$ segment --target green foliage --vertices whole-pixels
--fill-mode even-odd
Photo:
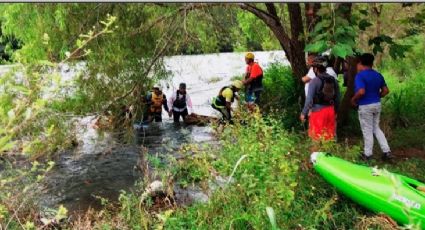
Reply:
[[[306,45],[305,51],[312,52],[321,53],[329,49],[331,49],[332,54],[338,57],[344,58],[353,54],[355,49],[355,42],[357,34],[356,25],[352,19],[346,17],[346,7],[340,6],[335,8],[333,4],[323,6],[318,13],[321,19],[316,25],[313,31],[309,36],[311,37],[311,44]]]
[[[274,36],[269,28],[257,17],[251,13],[247,13],[243,11],[239,11],[237,14],[237,18],[238,26],[242,33],[237,36],[240,38],[245,38],[245,41],[240,42],[240,39],[235,39],[239,42],[236,50],[242,51],[251,50],[272,50],[281,49],[278,40]]]
[[[264,90],[262,94],[262,98],[261,109],[266,113],[280,120],[286,129],[301,128],[298,118],[299,117],[300,109],[298,102],[296,82],[292,75],[290,67],[281,65],[276,63],[271,65],[264,72],[264,78],[263,80]]]
[[[385,118],[388,119],[392,127],[414,127],[423,123],[422,118],[425,111],[425,97],[423,93],[425,89],[425,59],[423,56],[423,48],[425,44],[422,36],[421,36],[407,42],[415,45],[410,53],[402,60],[387,60],[383,65],[383,75],[384,75],[391,93],[384,100]]]
[[[196,183],[203,182],[207,181],[210,177],[210,166],[211,168],[210,162],[211,160],[207,153],[203,152],[197,152],[195,149],[196,155],[192,156],[188,155],[182,160],[177,161],[173,169],[174,173],[174,178],[178,178],[180,184],[183,188],[190,184]]]
[[[230,175],[234,172],[229,184],[224,188],[216,191],[208,204],[200,204],[178,213],[175,217],[169,219],[166,226],[171,229],[190,228],[240,228],[245,225],[256,229],[271,225],[265,208],[272,207],[276,214],[276,221],[278,225],[282,225],[281,214],[287,210],[294,197],[294,189],[297,185],[294,177],[297,170],[297,161],[291,156],[294,154],[293,141],[289,136],[286,131],[281,128],[281,124],[275,121],[266,121],[258,117],[248,118],[248,125],[226,129],[222,136],[223,149],[218,153],[218,159],[211,164],[223,175]],[[247,155],[245,159],[240,160],[243,155]],[[240,164],[236,168],[235,165],[239,160]]]

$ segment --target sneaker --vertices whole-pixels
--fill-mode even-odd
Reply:
[[[361,153],[360,158],[360,159],[364,161],[368,161],[371,160],[372,156],[367,156],[363,153]]]
[[[382,160],[387,161],[389,161],[393,159],[394,158],[392,154],[390,153],[392,152],[385,152],[382,157]]]

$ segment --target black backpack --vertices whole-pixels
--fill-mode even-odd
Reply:
[[[316,94],[314,98],[314,104],[329,105],[333,105],[335,102],[337,95],[337,83],[335,79],[333,77],[326,73],[317,76],[321,81],[321,85],[320,89],[316,92]]]

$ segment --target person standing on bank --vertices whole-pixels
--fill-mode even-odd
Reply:
[[[262,82],[263,78],[263,71],[259,64],[256,62],[254,62],[254,54],[252,53],[247,53],[245,56],[245,61],[247,65],[246,72],[244,79],[242,83],[246,86],[246,101],[248,105],[248,108],[252,110],[256,104],[258,106],[260,102],[260,97],[261,93],[263,90],[263,86]]]
[[[172,115],[174,118],[174,122],[179,122],[181,116],[183,120],[183,122],[188,114],[189,114],[188,109],[189,108],[191,113],[193,113],[192,101],[191,101],[190,97],[187,93],[186,88],[186,84],[184,83],[180,83],[179,88],[169,99],[168,104],[169,107],[172,108],[169,113],[170,118]]]
[[[373,137],[375,136],[383,153],[382,160],[389,160],[393,158],[386,138],[379,125],[381,109],[381,98],[385,97],[389,92],[389,90],[383,76],[372,68],[374,60],[374,56],[368,52],[360,56],[360,60],[356,67],[358,72],[355,78],[355,95],[352,97],[351,102],[353,106],[358,107],[358,112],[364,143],[364,151],[361,155],[362,160],[368,160],[372,157],[373,144],[374,140]]]
[[[316,77],[311,80],[309,85],[307,97],[306,98],[304,107],[300,116],[300,119],[303,123],[309,114],[309,127],[308,134],[314,141],[327,140],[331,140],[335,138],[336,117],[336,113],[338,110],[340,93],[337,81],[334,77],[326,73],[327,62],[325,58],[317,55],[311,63],[314,72]]]

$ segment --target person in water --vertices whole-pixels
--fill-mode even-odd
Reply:
[[[168,102],[168,106],[172,108],[169,112],[169,116],[174,118],[174,122],[177,124],[182,116],[183,122],[186,118],[186,116],[190,113],[188,112],[193,113],[193,108],[191,99],[186,90],[186,84],[184,83],[180,83],[179,88],[178,90],[173,93]],[[190,111],[187,110],[189,109]]]
[[[152,92],[148,93],[148,94],[144,99],[146,104],[146,108],[145,112],[144,121],[152,122],[153,120],[156,122],[162,122],[162,106],[168,112],[169,112],[169,108],[167,104],[166,95],[163,93],[160,85],[155,85],[153,88]]]
[[[212,108],[213,108],[218,111],[222,114],[222,118],[221,120],[222,122],[226,121],[230,123],[231,124],[233,124],[232,119],[231,113],[232,109],[231,105],[234,101],[235,99],[239,100],[239,96],[237,94],[238,91],[242,88],[243,84],[240,80],[234,80],[230,86],[226,86],[222,88],[219,92],[218,96],[214,97],[212,101]]]

